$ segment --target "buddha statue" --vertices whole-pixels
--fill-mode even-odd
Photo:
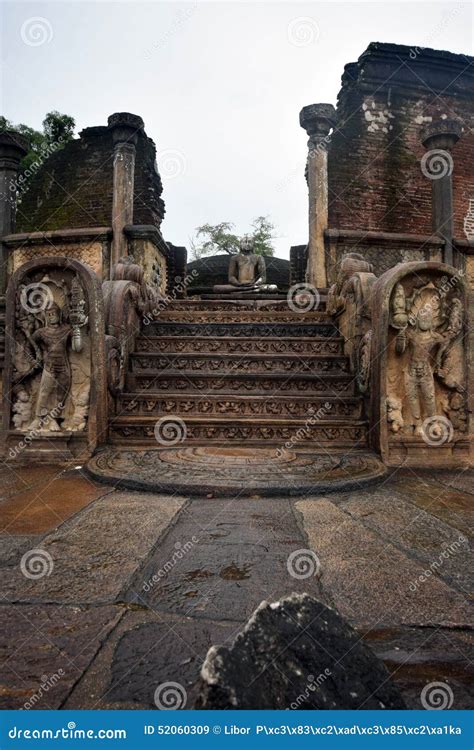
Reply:
[[[278,289],[276,285],[272,284],[266,284],[266,270],[264,257],[253,252],[254,243],[251,237],[245,237],[241,240],[240,247],[240,252],[230,258],[228,273],[228,283],[223,285],[215,285],[213,289],[214,293],[221,294],[226,294],[238,292],[249,293],[275,293]]]

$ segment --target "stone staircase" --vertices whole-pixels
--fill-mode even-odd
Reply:
[[[286,298],[279,300],[190,300],[174,302],[161,312],[156,322],[144,327],[130,359],[125,391],[118,400],[117,413],[111,423],[110,440],[113,444],[155,447],[166,447],[166,441],[157,443],[156,426],[159,419],[173,420],[184,438],[183,445],[257,446],[270,445],[290,448],[319,447],[326,449],[367,448],[367,429],[361,397],[355,395],[354,380],[343,352],[343,341],[334,323],[324,310],[324,300],[317,311],[302,313],[289,310]]]

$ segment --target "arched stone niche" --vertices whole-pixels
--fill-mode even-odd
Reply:
[[[375,282],[372,292],[371,411],[371,431],[373,443],[387,465],[434,466],[461,466],[470,462],[469,442],[472,395],[472,380],[469,369],[468,291],[461,270],[436,262],[402,263],[386,272]]]
[[[6,353],[3,400],[3,442],[6,459],[66,459],[90,456],[107,437],[107,383],[103,299],[100,281],[94,272],[80,261],[59,256],[34,259],[24,264],[13,274],[8,287],[6,301]]]

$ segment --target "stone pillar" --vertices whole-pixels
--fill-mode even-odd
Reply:
[[[328,184],[327,147],[330,141],[329,133],[335,122],[335,108],[330,104],[313,104],[303,108],[300,113],[300,124],[306,131],[309,137],[308,143],[307,176],[309,199],[309,230],[307,276],[307,282],[319,288],[327,286],[327,282],[324,233],[328,226]]]
[[[113,194],[112,219],[113,239],[111,259],[111,269],[121,257],[127,255],[127,239],[123,231],[124,226],[133,224],[134,178],[136,147],[139,132],[144,128],[143,120],[138,116],[128,113],[115,113],[108,118],[108,126],[111,131],[114,145]]]
[[[421,168],[424,175],[431,180],[432,188],[432,227],[434,232],[445,241],[443,261],[450,266],[455,265],[453,246],[453,207],[452,184],[453,159],[450,151],[459,139],[462,132],[462,126],[458,121],[446,119],[436,121],[423,128],[421,135],[422,143],[427,150],[421,161]]]
[[[0,133],[0,296],[5,294],[7,279],[7,260],[6,250],[1,240],[6,235],[14,231],[17,191],[16,180],[21,159],[28,153],[28,139],[14,131],[5,131]]]

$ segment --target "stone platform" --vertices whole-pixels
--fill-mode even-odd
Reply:
[[[364,486],[375,482],[383,477],[386,471],[384,466],[374,455],[358,452],[344,454],[332,453],[315,453],[275,448],[251,448],[203,446],[145,450],[107,449],[92,458],[87,465],[87,471],[96,480],[134,489],[174,494],[183,493],[192,496],[224,496],[233,494],[244,497],[257,495],[262,497],[275,496],[285,493],[291,496],[306,495],[310,492],[331,492]]]

